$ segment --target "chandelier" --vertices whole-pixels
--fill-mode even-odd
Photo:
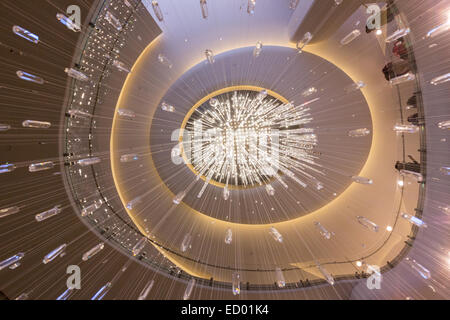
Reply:
[[[306,127],[313,120],[307,106],[311,101],[295,107],[293,102],[284,103],[271,95],[265,89],[259,92],[248,90],[237,90],[217,95],[197,108],[189,115],[180,137],[181,143],[173,152],[174,156],[182,156],[185,162],[197,176],[197,180],[201,178],[206,182],[197,197],[201,197],[208,184],[213,183],[224,188],[223,196],[226,200],[229,196],[229,188],[245,188],[265,185],[270,196],[276,192],[270,183],[277,181],[287,189],[286,177],[307,188],[306,178],[315,180],[313,173],[320,173],[315,162],[317,156],[312,152],[318,141],[313,128]]]

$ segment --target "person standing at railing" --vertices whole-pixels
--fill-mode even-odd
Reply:
[[[417,107],[417,93],[413,93],[415,94],[408,99],[406,108],[407,110],[412,109],[416,109]]]
[[[405,60],[402,60],[398,61],[389,63],[384,67],[382,71],[385,76],[386,80],[388,81],[392,79],[405,74],[409,72],[410,70],[409,62]]]
[[[411,162],[403,162],[397,161],[395,165],[395,167],[398,171],[405,170],[418,173],[421,173],[421,167],[420,163],[416,161],[413,157],[409,155],[408,157],[413,161]]]
[[[394,55],[395,56],[403,60],[408,60],[409,56],[408,53],[408,49],[406,48],[406,44],[403,38],[400,38],[399,40],[395,42],[394,46],[392,51]]]

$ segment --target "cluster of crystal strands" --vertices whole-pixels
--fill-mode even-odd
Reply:
[[[280,176],[285,175],[305,187],[306,183],[302,182],[301,177],[312,177],[307,171],[321,172],[314,167],[316,158],[311,151],[317,144],[317,137],[314,133],[314,129],[304,127],[313,120],[306,105],[295,106],[292,102],[285,104],[269,95],[266,90],[259,92],[242,90],[222,94],[213,98],[196,109],[188,120],[183,137],[183,147],[186,159],[193,167],[199,176],[205,177],[206,182],[213,180],[227,186],[231,185],[247,187],[269,183],[273,178],[281,180],[282,185],[287,186]]]

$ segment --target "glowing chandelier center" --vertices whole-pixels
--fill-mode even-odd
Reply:
[[[223,93],[213,97],[196,108],[187,120],[182,136],[183,141],[182,146],[184,160],[197,175],[209,183],[214,182],[225,187],[244,187],[268,184],[275,178],[287,187],[281,176],[285,175],[303,184],[296,176],[295,171],[306,174],[305,170],[316,162],[312,150],[317,144],[317,137],[314,133],[314,129],[305,127],[313,120],[309,113],[309,109],[304,105],[296,106],[292,103],[284,103],[278,99],[269,95],[265,89],[259,92],[248,90],[235,90],[237,91]]]

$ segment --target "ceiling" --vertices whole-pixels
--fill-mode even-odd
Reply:
[[[293,180],[287,180],[289,188],[285,191],[279,182],[272,185],[281,192],[275,198],[267,197],[264,186],[247,190],[233,190],[231,196],[232,201],[224,201],[222,195],[222,187],[208,187],[204,197],[198,199],[197,195],[202,187],[202,183],[195,184],[183,201],[193,209],[209,216],[226,221],[248,224],[269,224],[292,219],[312,212],[332,201],[351,184],[351,176],[359,174],[367,158],[371,144],[371,137],[355,139],[348,136],[348,131],[354,128],[371,128],[371,120],[368,106],[360,91],[347,95],[344,89],[353,83],[346,74],[327,62],[308,53],[301,55],[291,48],[266,46],[258,60],[253,57],[253,48],[244,48],[225,53],[216,57],[216,62],[212,65],[201,63],[180,77],[171,87],[161,100],[176,106],[176,113],[168,113],[159,108],[153,116],[149,142],[152,160],[161,179],[174,195],[187,188],[194,178],[192,173],[186,165],[176,165],[171,160],[171,150],[177,145],[177,141],[172,141],[172,132],[180,128],[185,115],[197,101],[214,91],[232,86],[253,85],[275,91],[289,101],[293,101],[296,106],[320,97],[318,101],[310,105],[313,122],[307,125],[318,135],[319,145],[313,150],[319,154],[315,167],[324,174],[308,171],[328,187],[318,191],[311,179],[304,180],[314,187],[304,188]],[[311,87],[317,87],[321,94],[303,97],[301,93]],[[143,189],[151,189],[162,181],[149,180]],[[265,74],[279,74],[276,79],[264,77]],[[333,83],[342,83],[340,87],[333,87]],[[351,120],[338,122],[337,118]]]
[[[138,114],[141,119],[154,119],[146,125],[136,127],[134,122],[115,120],[113,127],[111,146],[116,155],[112,160],[116,186],[124,204],[141,195],[146,199],[129,214],[142,232],[147,233],[160,245],[171,250],[166,255],[189,273],[208,279],[212,277],[221,281],[227,281],[235,269],[249,270],[244,276],[251,282],[270,283],[276,266],[286,270],[311,266],[316,277],[322,277],[315,267],[315,261],[326,263],[340,261],[345,263],[328,266],[333,274],[353,274],[356,270],[353,263],[363,257],[371,257],[374,263],[382,265],[394,257],[403,246],[401,239],[409,234],[410,226],[399,220],[395,237],[385,230],[386,226],[396,224],[399,206],[413,212],[417,202],[416,186],[411,184],[410,191],[416,195],[405,201],[397,185],[397,177],[393,165],[402,154],[401,140],[391,128],[400,118],[397,98],[397,94],[389,85],[377,86],[385,80],[378,69],[363,70],[347,58],[355,51],[366,50],[372,54],[366,57],[370,64],[382,67],[385,60],[385,49],[374,35],[367,41],[356,42],[347,48],[340,45],[339,40],[348,33],[348,28],[365,18],[365,11],[361,9],[326,43],[309,46],[304,54],[298,54],[289,40],[271,36],[275,34],[287,36],[287,25],[275,23],[283,16],[286,21],[292,13],[278,4],[266,2],[262,6],[271,6],[270,10],[254,17],[256,21],[241,18],[248,15],[244,7],[240,15],[230,14],[235,20],[230,29],[230,20],[222,17],[234,7],[223,5],[219,10],[224,13],[221,18],[204,20],[190,26],[195,37],[186,37],[184,21],[197,19],[199,11],[188,4],[180,4],[168,14],[161,26],[163,34],[146,49],[135,64],[122,92],[117,108],[125,106]],[[180,206],[173,206],[172,198],[196,179],[185,165],[175,166],[170,159],[170,152],[175,144],[171,139],[173,130],[180,128],[185,114],[199,100],[210,93],[231,85],[255,85],[272,90],[299,104],[309,100],[300,94],[312,85],[318,88],[320,100],[311,106],[319,137],[319,148],[326,171],[325,190],[282,190],[274,201],[258,189],[237,191],[237,201],[225,202],[220,197],[221,189],[207,188],[208,196],[198,200],[196,196],[203,183],[197,183]],[[119,165],[116,160],[125,147],[152,157],[137,167]],[[372,234],[358,224],[356,215],[364,215],[381,226],[382,233]],[[355,141],[347,136],[350,129],[373,127],[374,136]],[[314,226],[316,220],[336,234],[334,241],[325,241]],[[286,221],[275,226],[285,238],[282,246],[273,241],[268,231],[271,224]],[[363,81],[368,85],[361,91],[346,96],[345,89],[353,81]],[[371,187],[350,183],[353,175],[372,177],[375,181]],[[180,252],[180,245],[187,233],[195,236],[190,252]],[[263,36],[265,40],[262,56],[255,60],[252,55],[253,47]],[[208,48],[215,53],[216,63],[208,65],[199,48]],[[158,54],[164,54],[174,65],[170,69],[156,62]],[[222,241],[228,228],[233,229],[234,239],[231,247]],[[163,112],[159,107],[163,100],[176,107],[176,113]],[[302,270],[291,271],[290,280],[305,278]],[[219,32],[198,33],[212,23]],[[248,30],[237,39],[231,36],[237,29]],[[125,134],[114,134],[115,130],[132,133],[133,139]],[[417,157],[415,146],[407,151]],[[183,11],[183,19],[178,19],[179,10]],[[257,269],[268,270],[263,276]],[[150,178],[143,181],[141,173]],[[386,140],[399,142],[386,144]],[[259,28],[249,28],[256,23]],[[187,48],[180,50],[180,43]],[[367,63],[360,56],[361,64]]]
[[[86,21],[81,35],[68,31],[54,17],[72,3],[48,0],[41,6],[33,2],[5,0],[1,5],[16,18],[1,15],[0,63],[3,71],[0,80],[1,107],[5,110],[0,122],[12,125],[12,130],[0,133],[0,164],[11,162],[19,168],[2,176],[0,208],[18,205],[21,213],[0,220],[1,260],[19,252],[26,252],[26,258],[17,270],[0,270],[0,290],[10,299],[26,292],[32,299],[54,299],[64,291],[67,264],[81,264],[84,288],[73,295],[74,299],[88,299],[109,280],[114,284],[108,297],[134,300],[147,282],[155,279],[155,286],[148,298],[181,299],[188,279],[197,276],[198,283],[191,299],[235,299],[228,286],[234,273],[239,271],[243,283],[254,285],[255,290],[243,290],[241,297],[257,299],[360,299],[449,298],[445,283],[448,278],[448,215],[442,215],[442,208],[449,205],[449,180],[438,172],[448,158],[448,132],[437,128],[436,123],[446,119],[447,85],[431,86],[430,80],[446,72],[449,64],[446,37],[436,38],[432,44],[423,37],[449,9],[443,1],[395,1],[402,21],[409,25],[420,80],[392,87],[386,82],[381,71],[386,62],[395,59],[384,39],[397,29],[398,20],[383,28],[383,35],[366,34],[363,29],[367,16],[365,7],[339,6],[335,26],[324,20],[316,39],[299,54],[294,43],[321,13],[321,8],[313,5],[309,12],[305,1],[296,11],[289,9],[289,1],[259,0],[254,15],[247,14],[247,0],[208,1],[209,17],[202,19],[198,1],[159,1],[165,20],[159,21],[147,1],[147,10],[136,1],[130,1],[138,8],[132,13],[123,3],[109,7],[121,18],[130,14],[129,24],[113,45],[121,48],[113,53],[131,69],[131,73],[118,72],[107,63],[102,70],[93,67],[91,75],[101,82],[94,107],[82,106],[95,116],[90,124],[66,118],[64,114],[75,102],[72,89],[78,84],[67,79],[64,69],[77,63],[104,63],[98,59],[85,56],[91,49],[81,40],[96,33],[87,23],[93,20],[98,29],[114,35],[110,26],[95,18],[100,0],[91,7],[81,0],[78,4]],[[297,105],[319,97],[311,106],[312,124],[318,137],[317,162],[325,173],[319,177],[325,189],[303,188],[290,181],[288,190],[275,183],[276,197],[269,197],[263,187],[231,191],[230,201],[223,201],[221,187],[209,185],[201,199],[196,197],[203,184],[187,166],[172,164],[171,151],[176,144],[171,133],[180,127],[186,114],[199,100],[220,88],[248,85],[269,89]],[[427,127],[423,134],[398,135],[391,129],[414,112],[405,110],[406,101],[418,87],[422,88]],[[408,160],[408,154],[426,164],[426,184],[419,184],[406,177],[403,189],[398,184],[399,176],[394,167],[395,161]],[[353,275],[364,270],[356,265],[356,260],[383,267],[384,289],[373,293],[365,287],[365,280],[357,280]],[[413,257],[432,271],[433,279],[424,281],[402,260],[405,256]],[[14,23],[40,34],[41,43],[34,45],[19,38],[10,31]],[[423,216],[430,228],[419,231],[399,216],[400,211]],[[144,260],[129,259],[130,250],[143,235],[149,238]],[[79,218],[80,209],[100,197],[107,203],[91,218]],[[63,165],[79,157],[97,156],[103,161],[90,169]],[[68,243],[67,255],[43,266],[42,257],[62,243]],[[44,222],[36,223],[33,216],[57,204],[62,204],[63,213]],[[41,86],[19,80],[14,72],[22,69],[42,76],[47,82]],[[31,130],[20,127],[24,119],[50,121],[54,125],[48,130]],[[34,174],[28,173],[27,166],[37,161],[55,161],[55,169]],[[106,248],[92,260],[80,262],[81,254],[101,241],[106,242]],[[380,226],[379,233],[370,232],[357,222],[356,216],[365,216]],[[274,288],[276,267],[282,269],[288,286],[284,291]],[[362,29],[361,36],[344,47],[339,41],[353,29]],[[364,138],[350,138],[347,131],[367,127],[372,133]],[[179,206],[173,205],[173,197],[192,184],[192,188]],[[327,285],[318,263],[338,280],[334,287]],[[352,175],[373,178],[373,185],[356,184],[351,179]],[[132,121],[118,117],[117,109],[132,110],[136,116]],[[139,161],[121,164],[120,155],[139,153]],[[346,88],[357,80],[366,83],[363,89],[346,94]],[[330,240],[324,239],[315,225],[317,221],[333,234]],[[163,112],[160,107],[162,100],[175,105],[176,113]],[[274,226],[283,236],[283,243],[275,241],[269,231]],[[215,64],[207,64],[204,54],[205,49],[214,51]],[[190,248],[184,252],[179,248],[188,233],[192,238]],[[259,58],[253,58],[253,49],[258,40],[264,44]],[[319,286],[300,290],[298,283],[307,279]],[[158,62],[161,53],[174,64],[170,69]],[[139,196],[141,201],[132,211],[126,208],[127,203]],[[315,95],[303,97],[301,92],[311,87],[319,89]],[[223,241],[229,229],[234,236],[230,246]],[[95,91],[93,86],[86,85],[76,90]],[[213,288],[207,285],[211,277],[218,283]],[[28,12],[36,12],[36,19],[30,19]],[[67,149],[76,154],[62,157]],[[426,145],[427,153],[417,150]]]

